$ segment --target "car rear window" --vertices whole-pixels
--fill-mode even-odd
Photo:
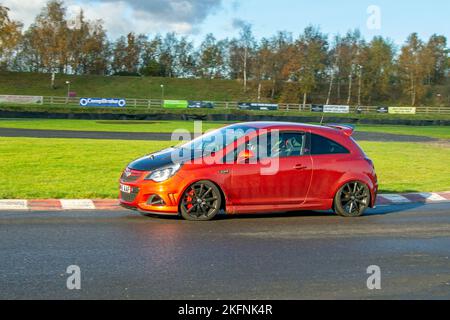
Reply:
[[[319,135],[313,134],[311,134],[311,155],[315,155],[338,154],[350,154],[349,150],[344,147],[338,143],[334,141]]]

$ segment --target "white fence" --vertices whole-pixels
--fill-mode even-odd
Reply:
[[[163,101],[159,99],[144,99],[126,98],[127,104],[127,108],[146,109],[163,109]],[[80,106],[80,98],[72,97],[53,97],[45,96],[43,100],[43,105],[57,105]],[[420,106],[416,108],[416,114],[450,114],[450,106],[440,106],[428,107]],[[312,112],[312,105],[310,104],[305,105],[299,104],[279,104],[279,111],[284,112],[290,112],[294,111],[301,112]],[[379,107],[375,106],[363,106],[359,107],[353,106],[350,109],[350,113],[357,113],[358,111],[362,113],[376,113]],[[238,109],[238,102],[217,101],[213,103],[216,109]]]

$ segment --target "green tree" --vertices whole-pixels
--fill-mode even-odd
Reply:
[[[402,47],[398,62],[401,85],[404,93],[410,96],[411,105],[414,106],[418,104],[425,95],[426,89],[424,84],[427,77],[430,73],[431,67],[430,60],[425,46],[422,40],[420,40],[417,33],[413,33],[408,38],[406,44]]]
[[[162,41],[161,36],[157,35],[152,39],[148,39],[145,42],[144,40],[141,55],[141,59],[142,63],[141,74],[148,76],[154,76],[163,77],[165,73],[163,66],[159,62],[159,58]]]
[[[449,61],[449,50],[447,47],[447,40],[445,36],[435,34],[431,36],[426,46],[426,53],[428,62],[431,66],[430,72],[427,83],[430,84],[444,84],[446,79],[449,68],[448,59]]]
[[[127,41],[125,37],[121,35],[116,41],[113,46],[112,53],[112,71],[116,74],[122,73],[123,72],[127,72],[126,65],[127,45]]]
[[[200,77],[212,79],[221,77],[224,70],[224,65],[225,61],[223,49],[220,42],[217,42],[216,38],[212,34],[208,34],[205,39],[202,43],[199,50],[199,58],[198,73]]]
[[[370,105],[374,100],[379,101],[386,100],[390,98],[391,91],[394,74],[394,67],[395,47],[393,43],[381,37],[375,37],[368,45],[363,48],[361,53],[362,59],[362,84],[363,82],[362,95]]]
[[[364,41],[362,40],[360,30],[354,30],[346,33],[347,34],[343,37],[339,35],[335,36],[333,48],[330,51],[329,55],[330,59],[328,71],[331,82],[336,80],[337,86],[337,100],[341,103],[343,94],[342,93],[343,86],[347,85],[347,96],[346,103],[350,105],[353,95],[354,83],[355,75],[360,80],[361,72],[361,50],[364,45]],[[330,86],[332,90],[333,82]]]
[[[167,33],[162,42],[159,51],[159,62],[162,66],[165,72],[165,76],[170,78],[176,76],[176,49],[178,45],[178,40],[175,33]]]
[[[328,61],[328,43],[326,34],[321,33],[319,29],[309,25],[304,31],[296,43],[296,47],[295,60],[291,61],[290,68],[293,75],[299,83],[301,93],[303,96],[303,105],[306,105],[308,99],[308,95],[312,93],[313,90],[317,88],[318,84],[326,78],[325,72]]]
[[[193,77],[196,72],[196,60],[193,43],[186,38],[187,37],[183,37],[178,40],[175,46],[174,51],[174,58],[175,56],[174,65],[174,70],[175,76],[180,77]]]

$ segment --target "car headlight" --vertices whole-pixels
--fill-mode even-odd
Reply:
[[[156,170],[149,174],[145,179],[146,180],[151,180],[157,182],[163,182],[167,180],[173,176],[180,170],[182,165],[180,164],[175,164],[170,166],[159,169]]]

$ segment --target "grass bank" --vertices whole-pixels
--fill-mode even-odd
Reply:
[[[58,96],[63,97],[67,95],[66,81],[71,81],[71,90],[75,91],[79,97],[106,97],[150,99],[160,99],[162,94],[160,85],[164,85],[164,94],[166,99],[182,99],[224,101],[233,101],[255,99],[258,91],[251,87],[250,91],[244,94],[242,84],[238,81],[232,80],[186,79],[147,77],[96,76],[92,75],[79,76],[56,75],[55,88],[51,87],[51,74],[0,72],[0,94],[34,95],[43,96]]]

